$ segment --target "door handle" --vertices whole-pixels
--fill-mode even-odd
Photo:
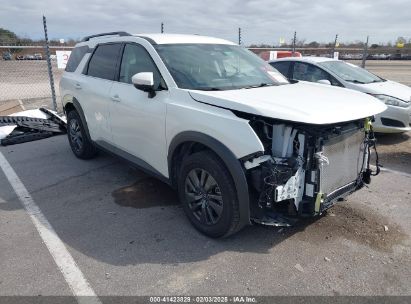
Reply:
[[[76,89],[81,89],[82,88],[80,84],[78,83],[76,83],[75,86]]]
[[[121,100],[119,96],[120,95],[115,94],[117,95],[112,96],[111,99],[112,101],[116,102],[120,102]]]

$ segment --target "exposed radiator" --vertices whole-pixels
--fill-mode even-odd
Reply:
[[[336,190],[356,180],[361,170],[363,160],[364,148],[364,133],[361,129],[353,132],[336,137],[326,141],[323,147],[323,154],[330,160],[328,165],[324,163],[320,167],[320,191],[325,194],[330,194]]]

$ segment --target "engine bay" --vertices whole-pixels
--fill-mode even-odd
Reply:
[[[244,160],[244,166],[248,180],[251,196],[251,217],[254,222],[268,225],[281,226],[290,226],[300,217],[312,217],[321,214],[336,202],[370,182],[371,176],[378,174],[378,157],[377,162],[377,172],[373,173],[370,168],[370,148],[375,148],[375,140],[370,119],[361,120],[331,125],[310,125],[284,122],[261,118],[254,118],[249,120],[250,125],[259,137],[266,151],[262,154],[253,156]]]

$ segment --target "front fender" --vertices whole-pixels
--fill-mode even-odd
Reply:
[[[194,142],[199,143],[207,147],[219,156],[223,160],[233,179],[236,189],[239,203],[240,219],[240,223],[244,226],[250,223],[250,209],[248,185],[244,170],[239,160],[235,157],[234,153],[223,144],[214,138],[206,134],[194,131],[185,131],[175,136],[171,141],[168,152],[168,164],[169,172],[172,173],[172,165],[173,155],[177,148],[177,147],[186,142]]]

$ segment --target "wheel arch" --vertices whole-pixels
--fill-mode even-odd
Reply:
[[[87,121],[82,108],[79,101],[74,97],[72,96],[65,96],[64,99],[64,105],[63,110],[67,117],[67,115],[69,111],[76,110],[79,115],[81,120],[84,127],[87,138],[87,139],[91,141],[91,137],[90,135],[88,126]]]
[[[240,162],[231,150],[222,143],[214,138],[206,134],[194,131],[185,131],[175,136],[171,141],[169,146],[167,159],[168,163],[169,175],[170,182],[175,188],[177,184],[178,170],[184,156],[203,150],[209,150],[213,152],[222,160],[232,177],[236,188],[237,196],[239,202],[240,220],[241,225],[245,225],[250,224],[250,210],[248,186],[247,180],[243,169]]]

